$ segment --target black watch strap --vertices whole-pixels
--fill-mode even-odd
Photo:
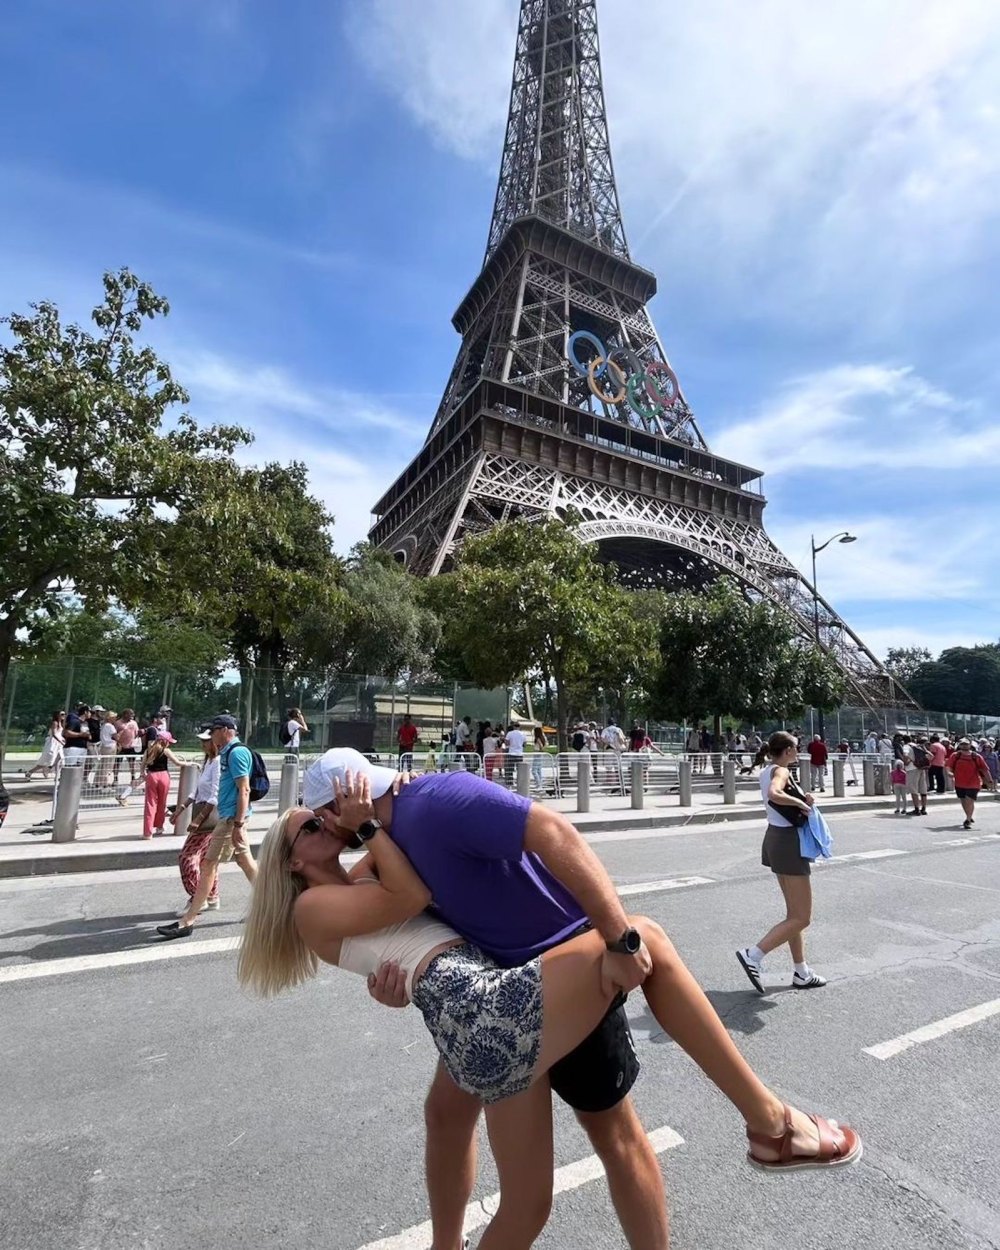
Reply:
[[[606,942],[606,947],[609,952],[631,955],[637,954],[641,948],[642,940],[640,933],[636,928],[628,927],[618,940],[613,942]]]
[[[370,841],[379,830],[383,828],[382,822],[377,819],[368,819],[361,824],[357,831],[357,838],[362,844]]]

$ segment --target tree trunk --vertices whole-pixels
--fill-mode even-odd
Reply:
[[[556,667],[553,676],[556,688],[555,700],[558,752],[565,753],[568,749],[567,720],[569,709],[569,699],[560,667]]]
[[[7,682],[12,656],[12,650],[3,634],[0,634],[0,776],[2,776],[3,765],[7,747],[6,732],[7,719],[6,714],[6,698]]]

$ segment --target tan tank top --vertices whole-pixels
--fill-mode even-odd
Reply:
[[[413,973],[425,956],[436,947],[445,943],[463,940],[454,930],[424,913],[405,921],[368,934],[344,938],[341,943],[338,967],[365,977],[375,972],[382,962],[395,962],[406,972],[406,992],[412,997]]]

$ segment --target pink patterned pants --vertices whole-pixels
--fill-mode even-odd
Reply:
[[[194,897],[198,888],[203,861],[212,837],[212,829],[188,834],[179,855],[178,861],[183,888],[189,897]],[[212,899],[217,899],[219,894],[218,873],[209,896]]]

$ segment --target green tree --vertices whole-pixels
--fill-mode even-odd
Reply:
[[[206,467],[250,438],[236,426],[199,427],[184,413],[165,426],[170,409],[188,398],[164,361],[134,340],[145,323],[170,311],[166,300],[126,269],[104,275],[104,300],[92,312],[96,334],[75,324],[63,325],[56,305],[45,301],[4,319],[11,340],[0,346],[0,708],[10,664],[27,631],[44,616],[59,613],[59,595],[70,588],[98,612],[114,599],[128,608],[157,601],[167,571],[162,556],[162,536],[171,523],[166,509],[179,509],[198,494]]]
[[[912,694],[927,708],[949,712],[977,714],[995,714],[1000,712],[1000,644],[986,644],[975,647],[957,647],[943,650],[937,661],[923,664],[912,677],[909,686]]]
[[[604,684],[617,688],[649,674],[656,658],[656,630],[648,615],[638,608],[634,596],[615,581],[614,569],[599,562],[595,548],[579,543],[571,525],[552,518],[538,521],[519,520],[498,526],[463,543],[454,572],[431,581],[428,591],[441,619],[446,652],[458,656],[471,678],[484,686],[508,685],[534,675],[555,681],[559,748],[564,749],[573,689]]]
[[[932,658],[931,652],[925,647],[911,646],[905,647],[890,648],[887,653],[885,663],[889,672],[901,682],[904,686],[908,686],[910,682],[923,666],[931,662]]]
[[[825,654],[801,639],[791,619],[766,601],[749,601],[734,581],[724,577],[704,592],[679,592],[666,596],[659,637],[660,658],[659,673],[650,698],[655,714],[679,723],[691,723],[713,715],[717,734],[722,716],[729,715],[740,721],[758,721],[770,716],[787,717],[798,715],[806,705],[834,708],[842,702],[845,686],[837,668]]]
[[[427,600],[426,589],[430,584],[411,575],[387,553],[363,543],[356,546],[345,563],[339,585],[339,609],[335,617],[315,606],[301,615],[293,636],[297,647],[312,666],[328,673],[327,699],[336,702],[344,677],[377,675],[394,681],[403,676],[416,677],[426,674],[440,645],[441,629],[438,617]]]
[[[214,473],[202,475],[202,496],[180,508],[165,541],[172,563],[184,573],[174,581],[178,616],[192,623],[199,622],[225,641],[230,657],[240,672],[243,695],[242,725],[247,738],[282,716],[297,672],[317,659],[308,647],[310,635],[303,622],[312,620],[334,637],[342,633],[347,601],[341,586],[345,568],[332,549],[332,517],[321,503],[308,493],[308,471],[301,461],[285,466],[272,462],[261,467],[215,466]]]

